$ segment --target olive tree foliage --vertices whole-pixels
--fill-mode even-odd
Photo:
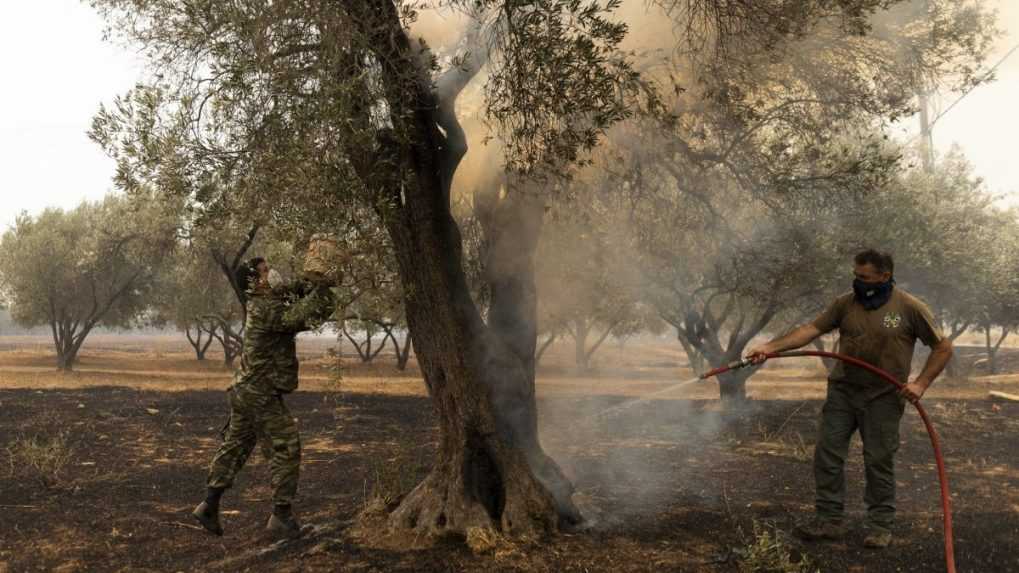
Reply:
[[[642,273],[646,283],[644,297],[672,327],[696,371],[738,360],[753,339],[792,315],[798,317],[817,309],[817,301],[832,292],[834,279],[842,276],[839,237],[834,236],[826,222],[832,217],[819,205],[798,206],[789,202],[779,211],[750,198],[730,181],[718,180],[709,200],[692,205],[679,193],[658,193],[651,199],[637,204],[632,215],[640,224],[634,226]],[[720,379],[721,396],[729,402],[746,399],[745,383],[753,371],[741,370]],[[646,178],[648,186],[657,183]]]
[[[122,197],[111,195],[98,202],[85,202],[70,211],[51,208],[34,217],[24,214],[18,217],[14,227],[6,232],[0,244],[0,274],[5,300],[9,302],[12,319],[23,326],[49,325],[57,355],[56,366],[63,371],[72,371],[79,351],[89,334],[98,326],[127,327],[133,324],[147,308],[149,295],[166,253],[173,249],[175,237],[172,221],[162,210],[131,202]]]
[[[990,236],[987,242],[986,260],[987,280],[976,322],[979,329],[983,331],[986,357],[986,373],[997,374],[999,370],[998,353],[1005,340],[1019,329],[1019,275],[1016,271],[1019,267],[1019,214],[1014,210],[993,212],[985,231]]]
[[[180,244],[172,255],[165,259],[157,278],[156,287],[150,302],[153,313],[151,320],[159,325],[170,324],[184,333],[198,360],[203,362],[211,345],[217,341],[224,346],[225,363],[230,366],[235,353],[231,352],[229,332],[222,332],[222,324],[233,325],[238,323],[241,309],[233,289],[213,259],[200,250],[186,244]]]
[[[485,65],[485,114],[505,146],[504,164],[513,172],[531,175],[579,161],[606,127],[626,115],[642,85],[618,46],[627,29],[609,18],[617,3],[558,1],[461,3],[474,11],[463,43],[444,66],[409,31],[416,4],[360,0],[342,3],[317,1],[237,2],[146,0],[93,0],[93,4],[120,35],[137,44],[150,58],[155,82],[98,115],[92,133],[119,160],[118,183],[127,190],[147,181],[165,194],[180,197],[195,211],[215,208],[289,215],[291,205],[304,206],[300,215],[328,212],[340,219],[344,209],[368,211],[387,234],[400,279],[406,319],[428,389],[439,413],[440,447],[433,471],[391,514],[393,529],[440,536],[474,527],[497,528],[510,535],[532,535],[557,529],[559,522],[580,519],[570,498],[572,486],[538,442],[533,380],[535,331],[532,256],[542,215],[541,191],[525,195],[517,185],[495,206],[487,246],[501,264],[486,267],[492,302],[484,319],[472,301],[462,268],[460,232],[451,215],[451,181],[466,150],[466,139],[456,116],[456,97]],[[142,101],[131,109],[123,102]]]
[[[945,326],[946,335],[954,340],[976,323],[989,279],[990,266],[986,258],[993,240],[987,231],[993,212],[993,197],[985,190],[981,181],[972,175],[970,166],[957,151],[940,160],[932,172],[913,168],[860,203],[859,216],[844,227],[846,233],[859,234],[866,228],[869,239],[896,254],[896,278],[929,303]]]
[[[1015,255],[1013,249],[1016,229],[1014,214],[995,207],[995,198],[972,172],[972,168],[958,149],[954,149],[936,163],[932,171],[915,168],[907,170],[894,180],[858,203],[854,212],[843,218],[840,232],[861,237],[892,252],[896,258],[896,280],[903,286],[926,301],[942,323],[946,335],[953,341],[972,328],[984,331],[989,361],[1014,327]],[[1000,329],[999,340],[989,340],[991,328]]]
[[[678,174],[720,169],[748,193],[766,201],[774,194],[817,194],[818,188],[838,190],[823,183],[841,178],[850,191],[873,188],[890,165],[879,145],[856,145],[873,138],[875,132],[916,112],[916,94],[935,84],[949,90],[962,90],[989,79],[983,68],[990,45],[998,33],[991,11],[979,0],[956,2],[949,0],[894,2],[795,2],[786,0],[714,3],[697,0],[655,0],[670,10],[679,28],[701,30],[701,34],[687,32],[675,58],[653,66],[652,71],[677,85],[669,106],[676,119],[667,125],[660,143],[665,167]],[[878,181],[866,178],[868,171],[878,177]]]
[[[884,128],[915,111],[915,94],[935,79],[959,90],[986,79],[981,66],[996,28],[980,2],[967,2],[965,11],[945,2],[934,2],[938,25],[932,27],[923,15],[908,17],[914,3],[874,2],[729,2],[722,4],[685,0],[658,3],[669,10],[687,40],[665,64],[649,62],[650,73],[676,85],[665,104],[674,118],[668,122],[637,122],[616,129],[610,138],[627,168],[620,170],[620,185],[631,190],[638,204],[634,228],[645,236],[653,296],[664,317],[673,324],[695,368],[700,357],[715,367],[738,357],[752,337],[770,328],[783,328],[816,312],[838,288],[824,274],[844,279],[845,273],[831,261],[842,262],[854,243],[813,222],[832,221],[855,200],[886,185],[900,168],[900,151],[884,143]],[[743,398],[746,371],[721,382],[724,397]]]

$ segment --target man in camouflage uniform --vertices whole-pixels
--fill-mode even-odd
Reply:
[[[888,372],[904,386],[900,393],[884,380],[860,368],[840,363],[831,371],[814,456],[815,516],[797,527],[796,534],[807,539],[834,539],[844,536],[846,480],[844,467],[853,433],[859,430],[862,440],[866,479],[865,502],[867,506],[865,547],[886,548],[892,540],[891,529],[895,515],[895,488],[894,457],[899,447],[899,426],[906,400],[917,402],[943,370],[953,353],[951,341],[944,336],[927,305],[894,284],[894,264],[891,254],[866,249],[855,257],[853,291],[837,298],[820,317],[787,335],[750,351],[749,356],[755,363],[763,362],[767,354],[802,347],[823,334],[839,329],[838,352],[864,361]],[[915,344],[918,339],[933,349],[923,369],[910,383],[911,367]]]
[[[296,336],[299,332],[313,329],[329,319],[334,309],[333,295],[326,285],[300,281],[293,285],[273,287],[268,267],[263,259],[252,259],[238,277],[238,284],[248,295],[246,306],[247,310],[241,364],[228,391],[231,413],[224,441],[212,461],[207,481],[207,497],[192,514],[209,531],[218,535],[224,533],[219,518],[219,501],[223,492],[232,485],[237,474],[244,465],[259,439],[267,441],[263,446],[270,463],[273,509],[267,528],[274,536],[297,537],[300,533],[300,527],[291,509],[297,491],[301,451],[298,427],[283,400],[283,395],[294,391],[298,385],[298,361],[296,351]]]

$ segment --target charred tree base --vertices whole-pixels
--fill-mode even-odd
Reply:
[[[554,534],[562,527],[574,525],[581,521],[580,514],[570,499],[573,488],[554,461],[541,454],[545,461],[534,469],[521,451],[470,443],[458,453],[439,462],[425,479],[393,508],[368,507],[361,517],[357,532],[358,538],[381,545],[427,546],[446,539],[465,541],[475,551],[491,549],[501,541],[534,542]]]

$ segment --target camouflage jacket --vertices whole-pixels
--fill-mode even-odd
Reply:
[[[293,392],[298,386],[298,360],[296,350],[296,335],[300,332],[315,329],[330,318],[333,312],[335,303],[333,294],[328,287],[299,283],[295,285],[269,290],[260,290],[252,293],[246,305],[247,314],[240,367],[234,376],[235,384],[248,386],[249,390],[269,394]]]

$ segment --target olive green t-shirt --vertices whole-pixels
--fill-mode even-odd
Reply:
[[[903,384],[908,382],[915,345],[917,338],[930,348],[945,338],[927,305],[896,286],[888,302],[875,310],[866,310],[855,298],[852,292],[839,296],[812,324],[824,334],[839,328],[838,352],[862,360],[888,372]],[[845,383],[865,387],[867,392],[876,396],[895,388],[885,381],[861,368],[838,362],[828,377],[830,382]]]

